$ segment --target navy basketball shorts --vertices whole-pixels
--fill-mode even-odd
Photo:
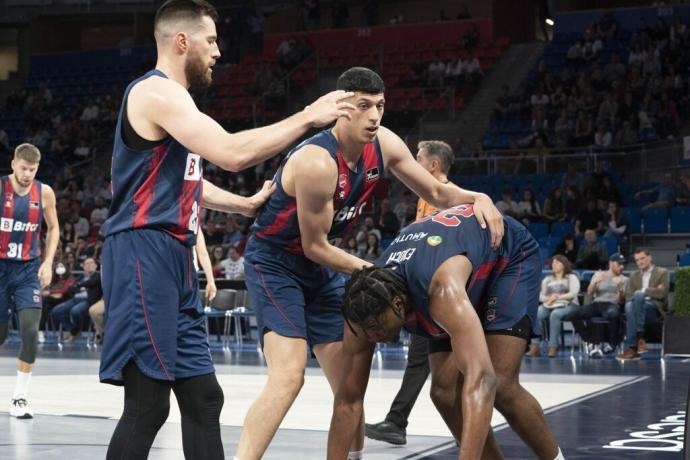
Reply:
[[[103,246],[101,273],[105,304],[105,328],[99,375],[101,382],[122,385],[122,368],[132,359],[144,374],[154,379],[172,381],[176,379],[213,373],[214,369],[208,344],[196,270],[193,263],[192,248],[185,246],[164,231],[149,229],[138,229],[118,233],[107,237]]]
[[[483,305],[477,310],[485,335],[507,335],[519,337],[529,341],[529,337],[539,336],[541,332],[541,325],[537,318],[541,280],[542,263],[538,243],[528,234],[511,257],[510,261],[504,269],[487,288],[487,294],[484,298]],[[449,339],[430,340],[430,353],[446,351],[451,351],[451,344]]]
[[[26,261],[0,260],[0,322],[7,322],[9,319],[9,310],[12,306],[18,311],[27,308],[35,308],[40,309],[42,306],[41,289],[38,277],[38,272],[41,262],[39,258]]]
[[[344,294],[344,277],[339,273],[314,263],[302,255],[293,254],[253,236],[249,240],[245,254],[245,273],[246,283],[250,298],[256,312],[259,334],[263,343],[263,335],[270,330],[282,336],[304,338],[312,346],[319,344],[342,341],[344,320],[341,311],[342,298]]]

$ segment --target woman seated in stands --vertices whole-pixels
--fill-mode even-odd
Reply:
[[[541,285],[540,298],[541,303],[538,310],[538,319],[543,322],[548,321],[548,326],[542,329],[548,332],[548,357],[557,357],[559,334],[562,320],[569,320],[579,306],[578,294],[580,289],[580,282],[578,278],[572,271],[571,264],[564,255],[555,255],[552,260],[552,265],[553,274],[544,278]],[[533,339],[527,356],[541,356],[539,338]]]

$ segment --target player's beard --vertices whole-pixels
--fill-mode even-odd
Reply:
[[[208,88],[211,84],[211,78],[209,74],[209,67],[197,53],[190,53],[185,63],[185,77],[191,89],[203,89]]]
[[[33,180],[30,180],[27,182],[26,183],[20,179],[20,177],[16,174],[14,174],[16,182],[21,186],[23,187],[27,187],[31,185],[32,181]]]

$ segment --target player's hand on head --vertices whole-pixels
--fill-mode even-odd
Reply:
[[[503,217],[490,198],[490,197],[485,194],[479,194],[474,203],[474,213],[478,221],[482,228],[486,228],[488,225],[491,235],[491,245],[493,249],[497,249],[500,245],[504,234],[504,224]]]
[[[343,117],[351,120],[351,111],[355,110],[355,106],[344,100],[355,95],[354,93],[340,90],[336,90],[322,96],[304,109],[309,118],[310,125],[314,127],[321,127],[329,124],[338,118]]]
[[[258,211],[269,198],[271,194],[275,191],[276,187],[275,182],[268,180],[264,182],[264,183],[261,189],[257,193],[252,196],[248,198],[249,206],[247,212],[243,213],[249,217],[254,217]]]
[[[52,266],[49,264],[43,263],[39,268],[38,272],[38,276],[41,287],[44,288],[48,287],[51,283],[52,279]]]

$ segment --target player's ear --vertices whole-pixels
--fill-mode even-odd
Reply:
[[[405,300],[403,297],[399,296],[396,295],[393,299],[392,303],[392,307],[397,316],[401,318],[404,318],[405,314]]]

